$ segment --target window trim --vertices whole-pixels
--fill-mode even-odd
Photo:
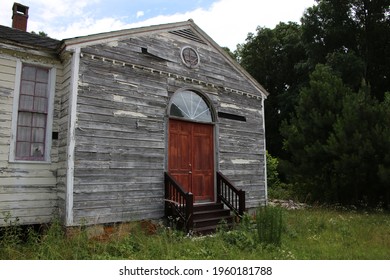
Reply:
[[[39,164],[46,163],[51,163],[51,156],[52,134],[53,117],[54,105],[54,100],[56,77],[56,69],[53,65],[49,65],[26,62],[17,59],[16,65],[15,84],[13,98],[14,96],[12,111],[12,115],[11,136],[10,143],[9,162],[14,163],[35,163]],[[46,68],[49,70],[48,87],[49,92],[48,95],[48,107],[46,124],[45,143],[45,151],[43,160],[29,160],[21,159],[23,160],[16,159],[16,148],[18,116],[19,108],[19,103],[21,83],[21,77],[23,65],[30,65],[36,67]]]

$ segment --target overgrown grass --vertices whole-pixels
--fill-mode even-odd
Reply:
[[[274,243],[261,241],[256,222],[260,222],[259,215],[253,220],[247,215],[243,222],[230,232],[222,224],[220,230],[212,236],[200,237],[188,237],[183,233],[162,227],[157,229],[156,233],[149,235],[140,227],[134,226],[127,235],[114,235],[108,240],[96,240],[89,238],[86,230],[82,228],[70,237],[65,235],[62,227],[56,221],[42,233],[29,229],[22,231],[20,227],[14,225],[1,230],[0,249],[0,259],[102,259],[199,259],[203,260],[212,259],[350,259],[390,259],[390,216],[385,213],[362,213],[347,211],[338,211],[326,209],[294,210],[279,210],[283,218],[283,226],[280,242]]]

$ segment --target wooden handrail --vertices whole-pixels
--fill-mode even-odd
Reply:
[[[187,232],[193,229],[193,208],[194,198],[192,192],[185,192],[178,182],[168,173],[166,172],[164,173],[165,197],[165,216],[171,216],[171,215],[179,217],[185,225]]]
[[[243,215],[245,210],[245,191],[237,189],[221,172],[217,172],[217,202],[222,202],[236,214],[240,219]]]

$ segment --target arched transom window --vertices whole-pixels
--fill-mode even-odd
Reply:
[[[176,93],[172,98],[170,110],[170,116],[178,117],[194,121],[208,122],[212,122],[212,114],[210,108],[204,99],[199,95],[192,91],[187,90]]]

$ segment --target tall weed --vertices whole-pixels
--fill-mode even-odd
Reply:
[[[272,207],[266,206],[264,207],[260,207],[257,209],[256,216],[257,235],[260,242],[264,244],[269,244],[271,245],[280,246],[282,242],[282,233],[284,228],[282,214],[282,209],[277,207]]]

